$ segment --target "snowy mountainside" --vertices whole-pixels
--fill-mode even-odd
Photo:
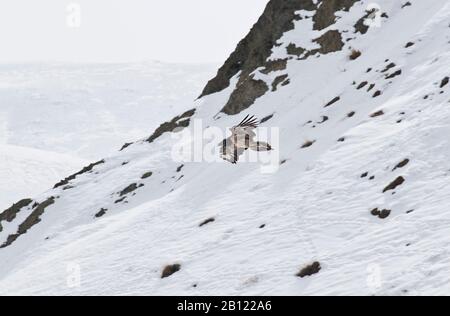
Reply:
[[[24,201],[0,214],[0,258],[0,294],[54,294],[267,295],[403,295],[448,294],[450,269],[447,263],[450,250],[448,209],[450,205],[449,124],[450,2],[442,0],[420,1],[378,1],[380,9],[380,26],[363,27],[370,1],[344,0],[325,1],[293,0],[272,0],[261,18],[190,109],[158,127],[152,136],[141,140],[102,160],[33,199]],[[177,129],[190,130],[200,118],[206,131],[214,127],[226,128],[240,121],[248,113],[265,119],[262,127],[279,127],[279,169],[272,173],[262,173],[259,164],[242,161],[235,166],[228,163],[176,161],[172,159]],[[276,28],[271,24],[277,16],[284,16]]]
[[[204,83],[213,72],[213,65],[205,64],[173,64],[158,62],[143,62],[139,63],[105,64],[30,63],[24,64],[0,65],[0,209],[4,209],[20,198],[33,196],[50,187],[62,177],[79,169],[89,160],[99,159],[120,148],[125,143],[145,136],[159,125],[159,122],[170,118],[189,107],[201,90]]]
[[[43,188],[47,188],[53,185],[55,180],[66,174],[70,174],[77,170],[87,162],[87,161],[67,155],[24,147],[0,144],[0,207],[3,209],[7,207],[12,203],[26,196],[32,196],[37,195],[42,192]]]
[[[99,159],[120,148],[124,143],[144,137],[158,126],[160,122],[168,119],[189,108],[192,102],[198,95],[205,81],[213,73],[214,65],[204,64],[173,64],[153,61],[149,62],[114,64],[78,64],[56,63],[0,65],[0,130],[4,136],[0,136],[0,141],[4,143],[73,155],[85,159]]]

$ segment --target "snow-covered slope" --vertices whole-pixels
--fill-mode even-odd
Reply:
[[[37,195],[43,191],[43,188],[51,187],[58,179],[65,175],[78,170],[82,165],[87,164],[85,160],[74,158],[72,156],[29,148],[9,145],[4,145],[0,144],[0,209],[5,209],[14,202],[25,197],[31,197]]]
[[[0,65],[0,209],[4,209],[17,200],[26,197],[31,197],[50,187],[61,178],[81,168],[88,160],[97,159],[116,151],[125,143],[145,136],[162,122],[187,109],[200,92],[204,83],[214,72],[214,65],[171,64],[158,62],[143,62],[122,64],[54,64],[50,63],[11,65]]]
[[[417,1],[378,1],[382,14],[380,27],[365,28],[362,23],[369,1],[341,0],[330,1],[272,0],[263,16],[204,91],[203,97],[190,106],[196,109],[160,126],[149,139],[139,141],[93,165],[30,201],[24,201],[3,213],[0,256],[0,294],[157,294],[170,295],[279,294],[302,295],[308,294],[369,295],[448,294],[450,269],[448,265],[450,208],[449,124],[450,4],[445,0]],[[179,162],[173,160],[174,128],[189,125],[189,131],[200,118],[206,130],[231,126],[250,113],[266,119],[263,127],[279,127],[278,151],[281,159],[279,169],[272,173],[262,173],[258,163]],[[268,57],[262,48],[273,41]],[[279,16],[282,25],[270,25]],[[176,272],[162,279],[163,273]],[[206,136],[205,142],[217,143]]]
[[[204,83],[214,72],[214,65],[174,64],[155,62],[143,62],[141,63],[109,64],[40,64],[0,65],[0,142],[29,147],[72,155],[86,159],[99,159],[120,148],[124,143],[144,137],[158,126],[160,122],[169,119],[179,113],[188,109],[201,90]]]

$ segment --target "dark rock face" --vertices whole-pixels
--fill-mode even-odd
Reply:
[[[201,227],[210,223],[214,222],[215,220],[215,218],[209,218],[205,220],[199,224],[199,227]]]
[[[336,19],[335,13],[338,11],[347,11],[353,6],[355,2],[360,0],[326,0],[318,2],[320,5],[315,16],[313,17],[314,25],[314,30],[321,30],[326,28],[334,23]]]
[[[130,143],[125,143],[121,148],[119,151],[122,151],[132,145],[133,145],[133,142],[128,142]]]
[[[342,37],[339,31],[335,30],[332,30],[327,32],[320,37],[313,41],[317,43],[322,47],[316,51],[312,51],[312,55],[318,52],[322,54],[326,54],[339,51],[343,48],[344,44],[342,40]]]
[[[189,126],[190,122],[190,118],[195,114],[195,109],[192,109],[172,119],[170,122],[166,122],[160,125],[155,131],[146,141],[150,143],[151,143],[166,132],[172,132],[176,129],[179,128],[183,128]]]
[[[105,163],[105,161],[104,160],[100,160],[100,161],[93,163],[88,166],[85,167],[80,171],[66,178],[55,185],[54,188],[55,189],[61,186],[67,185],[69,182],[73,180],[78,176],[85,173],[92,171],[95,166]]]
[[[375,92],[373,96],[373,98],[375,98],[381,95],[382,93],[382,92],[378,90],[378,91]]]
[[[379,216],[380,219],[384,219],[388,217],[389,217],[390,213],[391,215],[391,210],[383,209],[378,216]]]
[[[303,148],[307,148],[312,146],[315,142],[316,141],[307,141],[300,147]]]
[[[358,32],[362,34],[366,34],[369,29],[369,26],[365,25],[364,22],[368,17],[369,17],[370,13],[371,12],[367,13],[360,19],[357,22],[354,26],[355,30],[355,33]]]
[[[269,2],[262,15],[246,37],[239,43],[236,49],[230,56],[225,63],[219,70],[216,77],[209,81],[202,93],[200,97],[218,92],[226,88],[230,83],[230,79],[240,71],[242,71],[241,77],[246,77],[257,68],[265,64],[268,57],[270,57],[271,50],[283,33],[294,28],[295,12],[299,10],[315,10],[316,8],[312,0],[273,0]]]
[[[393,73],[386,76],[385,78],[387,79],[391,79],[402,74],[402,71],[401,70],[397,70],[397,71]]]
[[[358,50],[353,49],[350,54],[349,57],[350,60],[355,60],[359,58],[362,54],[362,52]]]
[[[384,73],[397,66],[396,65],[395,63],[390,63],[385,67],[386,68],[382,70],[382,73]]]
[[[99,212],[95,214],[95,217],[98,218],[103,217],[101,216],[105,215],[108,210],[104,208],[101,208]]]
[[[55,203],[55,197],[51,197],[43,202],[35,205],[31,214],[27,217],[23,223],[19,225],[17,233],[9,235],[5,243],[0,246],[0,248],[4,248],[10,245],[22,235],[24,234],[35,225],[39,223],[41,220],[40,218],[45,211],[47,207]]]
[[[127,196],[123,196],[123,197],[119,199],[114,202],[116,204],[120,203],[126,200]]]
[[[153,172],[148,172],[144,173],[141,177],[141,179],[145,179],[151,177],[153,174]]]
[[[371,211],[371,215],[379,217],[381,219],[386,219],[391,214],[391,210],[385,209],[381,210],[381,211],[377,208],[376,208]]]
[[[12,206],[1,213],[0,214],[0,233],[3,229],[1,222],[4,221],[10,222],[15,219],[17,214],[21,211],[21,209],[31,204],[32,200],[30,199],[24,199],[20,201],[12,205]]]
[[[383,193],[387,192],[388,191],[396,189],[398,186],[402,185],[405,181],[405,179],[401,176],[400,176],[397,178],[391,183],[387,186],[385,188],[383,191]]]
[[[265,65],[265,69],[264,69],[260,72],[264,74],[269,74],[270,72],[279,71],[283,70],[287,68],[287,59],[276,59],[278,60],[273,60],[267,61]]]
[[[227,103],[221,111],[225,113],[231,115],[238,114],[243,110],[249,107],[254,103],[256,99],[264,95],[269,89],[269,88],[265,82],[261,80],[254,80],[252,76],[243,78],[241,75],[242,80],[240,80],[236,88],[231,95]]]
[[[264,123],[268,121],[273,118],[274,114],[270,114],[272,115],[269,115],[260,120],[260,124]]]
[[[301,47],[297,47],[294,43],[290,43],[287,47],[287,53],[290,55],[299,56],[303,55],[306,51],[305,49]]]
[[[182,165],[178,166],[176,170],[177,173],[181,171],[183,169],[184,165],[183,163]]]
[[[313,0],[271,0],[260,18],[245,38],[241,41],[225,63],[219,70],[215,78],[209,81],[202,93],[201,97],[221,91],[228,87],[230,83],[230,79],[240,72],[239,81],[229,100],[221,111],[230,115],[238,114],[253,104],[255,100],[265,94],[270,88],[262,81],[253,79],[251,73],[259,67],[264,67],[262,73],[267,74],[273,71],[286,69],[286,60],[267,61],[271,54],[272,49],[284,33],[293,29],[296,18],[295,12],[300,10],[317,11],[313,18],[314,30],[321,30],[336,22],[336,11],[348,11],[357,0],[320,0],[315,5]],[[325,54],[341,50],[344,45],[341,35],[338,31],[332,29],[313,41],[321,45],[320,49],[309,51],[302,59],[306,58],[317,53]],[[287,47],[288,54],[300,56],[305,54],[305,49],[292,44]]]
[[[328,107],[334,104],[340,100],[340,97],[335,97],[335,98],[328,102],[324,107]]]
[[[284,82],[285,82],[286,79],[288,79],[288,75],[286,74],[284,75],[282,75],[275,78],[272,84],[272,91],[276,91],[278,87],[278,85]]]
[[[410,161],[410,160],[406,158],[407,159],[405,159],[400,162],[394,167],[392,171],[394,171],[401,168],[405,167]]]
[[[371,119],[372,118],[378,117],[384,115],[384,111],[380,110],[381,111],[377,111],[371,114],[370,115]]]
[[[367,81],[363,81],[365,82],[361,82],[358,86],[357,89],[359,90],[365,87],[368,83]]]
[[[145,185],[142,184],[133,183],[129,185],[120,192],[119,191],[119,196],[122,197],[130,193],[135,191],[139,188]]]
[[[174,264],[172,265],[167,265],[163,270],[161,276],[161,278],[165,278],[168,277],[177,272],[181,269],[181,265],[179,264]]]
[[[312,41],[320,45],[320,48],[311,50],[307,50],[301,47],[297,47],[296,45],[292,43],[287,46],[287,53],[290,55],[297,55],[299,60],[304,60],[311,56],[312,56],[318,53],[321,54],[328,54],[334,52],[340,51],[344,47],[344,43],[342,39],[342,36],[340,32],[336,30],[330,30]]]
[[[318,273],[321,269],[321,267],[320,263],[316,261],[310,265],[307,266],[301,269],[301,270],[298,274],[297,272],[297,276],[303,278],[307,276],[311,276]]]

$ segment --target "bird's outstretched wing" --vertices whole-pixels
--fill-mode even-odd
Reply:
[[[241,128],[249,127],[253,129],[258,127],[259,122],[258,119],[253,116],[249,117],[249,115],[248,115],[236,126],[234,127],[243,127]]]

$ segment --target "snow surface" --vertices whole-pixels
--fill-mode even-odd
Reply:
[[[171,150],[175,142],[169,133],[150,144],[142,141],[106,158],[104,164],[70,182],[75,188],[50,190],[36,197],[37,202],[56,196],[56,202],[45,211],[41,222],[7,248],[0,249],[0,294],[87,295],[157,295],[422,295],[450,294],[450,212],[450,143],[450,85],[439,88],[443,78],[449,75],[450,53],[450,3],[444,0],[412,1],[412,6],[401,8],[402,1],[380,1],[379,5],[389,15],[380,28],[371,28],[365,36],[355,35],[342,51],[305,60],[289,60],[287,69],[276,74],[288,73],[291,83],[258,99],[254,105],[238,116],[216,116],[227,100],[234,86],[195,102],[195,119],[203,119],[204,126],[230,127],[249,112],[261,118],[274,113],[274,117],[263,125],[280,127],[280,157],[286,160],[275,174],[262,174],[257,163],[187,163],[178,171],[181,163],[171,160]],[[361,1],[331,27],[353,35],[353,25],[363,14],[368,1]],[[280,41],[285,48],[299,34],[314,39],[318,33],[306,33],[302,27],[312,27],[308,22],[297,21],[295,30],[286,33]],[[296,277],[299,270],[315,261],[320,261],[321,271],[309,277]],[[132,183],[145,184],[117,204],[118,193]],[[161,272],[166,264],[181,264],[181,270],[167,278],[161,279]],[[384,188],[401,175],[406,181],[394,190],[383,192]],[[388,218],[382,219],[370,214],[373,208],[392,210]],[[348,59],[351,47],[361,50],[362,56],[353,62]],[[370,91],[356,87],[365,81],[376,86]],[[386,80],[385,76],[399,69],[402,75]],[[394,169],[396,165],[406,158],[410,160],[406,167]],[[9,232],[20,224],[20,218],[8,224]],[[327,108],[323,105],[338,95],[340,100]],[[102,218],[93,217],[102,207],[108,210]],[[257,75],[270,83],[275,74]],[[199,228],[200,223],[212,216],[216,220]],[[397,65],[386,73],[382,72],[391,61]],[[284,56],[278,46],[272,58]],[[305,141],[315,141],[311,147],[301,148]],[[141,174],[153,171],[152,177],[141,179]],[[0,243],[7,239],[5,231],[0,233]],[[383,92],[379,97],[372,97],[376,90]],[[370,117],[374,113],[381,110],[383,115]],[[405,49],[410,40],[416,45]]]
[[[162,122],[188,109],[199,94],[205,83],[215,72],[215,64],[173,64],[158,62],[144,62],[140,63],[110,64],[42,64],[0,65],[0,131],[6,131],[6,143],[69,154],[86,159],[99,159],[118,149],[125,143],[141,138],[150,133]],[[0,141],[4,142],[5,136],[0,136]]]
[[[173,64],[157,62],[122,64],[70,64],[48,63],[38,64],[0,65],[0,209],[4,209],[20,199],[37,195],[46,188],[51,187],[62,178],[80,169],[90,160],[97,160],[119,149],[123,144],[146,136],[161,123],[192,106],[192,101],[199,95],[206,80],[214,74],[215,65]]]
[[[52,187],[56,182],[67,175],[77,171],[81,166],[85,165],[87,161],[68,155],[18,146],[0,144],[0,209],[5,209],[21,199],[35,196],[42,192],[44,188]]]

